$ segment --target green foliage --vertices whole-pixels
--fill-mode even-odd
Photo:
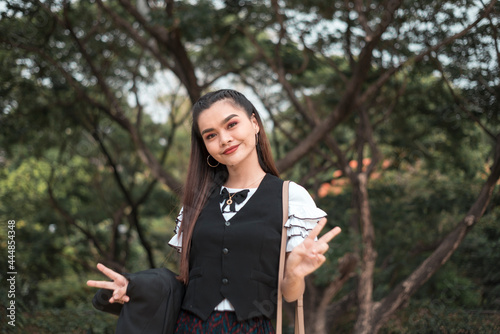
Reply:
[[[96,310],[89,309],[87,300],[86,304],[82,304],[72,307],[68,307],[64,309],[54,308],[47,308],[37,311],[33,311],[25,314],[24,321],[20,324],[17,320],[15,328],[11,328],[1,327],[0,333],[29,333],[52,334],[86,334],[90,333],[97,334],[114,334],[117,316],[106,314]]]
[[[375,228],[377,259],[374,284],[374,300],[380,300],[405,278],[435,250],[441,239],[460,222],[475,199],[484,181],[484,163],[489,155],[488,146],[476,146],[482,140],[461,140],[460,151],[475,156],[468,171],[459,163],[460,159],[444,145],[437,145],[425,154],[415,155],[410,159],[393,160],[391,166],[369,183],[370,208]],[[381,332],[386,333],[425,333],[430,332],[443,333],[468,332],[495,333],[498,329],[498,285],[498,234],[500,230],[498,223],[498,194],[491,200],[491,206],[477,225],[470,232],[450,260],[413,296],[407,309],[398,312]],[[334,196],[330,195],[318,201],[319,206],[327,209],[330,228],[338,224],[343,230],[330,251],[328,263],[316,273],[317,285],[325,285],[338,275],[335,261],[346,252],[352,251],[360,244],[358,232],[357,221],[353,220],[351,205],[353,193],[350,187],[346,187],[342,193]],[[424,131],[417,122],[411,122],[411,116],[405,123],[416,125],[406,129],[406,137],[420,132],[427,137],[431,131]],[[353,315],[348,311],[345,321],[337,322],[336,331],[348,331],[354,324],[348,320]],[[443,144],[454,139],[455,133],[444,131],[440,134]],[[338,300],[351,290],[353,282],[346,285],[336,298]],[[469,133],[479,137],[478,130],[469,129]],[[403,148],[408,152],[412,146],[410,141],[410,147]],[[383,136],[390,142],[392,137]]]
[[[500,258],[500,230],[498,227],[498,222],[500,218],[500,211],[497,205],[487,213],[476,228],[470,233],[457,252],[453,255],[452,260],[459,267],[461,272],[474,279],[474,281],[481,290],[480,303],[483,308],[493,310],[500,310],[500,271],[498,265]],[[498,195],[492,200],[498,203]]]
[[[444,305],[436,305],[429,301],[413,303],[412,301],[410,306],[402,312],[405,314],[398,319],[391,319],[386,327],[381,330],[380,333],[438,333],[442,334],[461,333],[497,333],[500,329],[500,317],[496,314],[491,314],[473,311],[456,310],[448,308]]]
[[[375,30],[389,1],[360,2],[365,8],[364,26],[352,2],[318,0],[280,1],[278,14],[268,1],[175,1],[165,9],[160,1],[130,1],[147,21],[141,23],[120,2],[102,1],[115,18],[93,1],[7,1],[0,11],[0,92],[0,222],[16,219],[19,321],[22,332],[79,333],[112,333],[116,318],[92,310],[89,301],[94,291],[84,285],[96,261],[107,261],[120,270],[142,270],[153,263],[175,268],[174,257],[166,242],[171,237],[179,207],[179,197],[155,178],[138,152],[143,144],[173,178],[184,180],[190,145],[189,103],[184,91],[195,96],[186,82],[192,73],[199,91],[230,84],[253,88],[272,116],[270,136],[277,159],[282,157],[311,133],[312,122],[325,119],[337,109],[355,72],[360,50],[370,41],[366,31]],[[374,152],[357,146],[364,140],[361,111],[366,112],[383,160],[376,168],[369,183],[370,208],[375,226],[377,257],[373,298],[381,299],[431,253],[444,235],[460,221],[479,192],[492,157],[491,138],[478,123],[494,134],[500,130],[498,96],[498,57],[493,46],[497,37],[498,10],[476,28],[418,61],[409,61],[430,45],[436,45],[469,23],[479,4],[474,1],[430,1],[405,1],[375,48],[362,88],[372,88],[388,71],[409,60],[405,67],[359,104],[331,133],[348,161],[373,157]],[[479,223],[474,227],[452,258],[410,301],[409,308],[400,312],[382,331],[388,332],[498,332],[498,313],[500,296],[498,194]],[[346,182],[340,194],[317,199],[318,205],[329,213],[329,228],[339,224],[343,231],[327,254],[327,263],[315,275],[315,283],[320,289],[339,276],[337,258],[362,248],[352,188]],[[283,176],[305,185],[315,195],[323,183],[344,178],[331,176],[338,167],[330,146],[322,141]],[[167,72],[168,94],[154,101],[168,109],[166,123],[155,123],[134,97],[139,88],[159,85],[155,78],[159,72]],[[355,317],[354,310],[338,323],[351,329]],[[336,301],[356,288],[352,279],[336,297]],[[6,234],[0,234],[0,252],[6,252]],[[297,113],[297,101],[309,109]],[[2,261],[0,275],[8,271]],[[176,33],[182,45],[174,44]],[[282,26],[289,32],[280,36]],[[114,118],[119,110],[124,118]],[[390,167],[379,166],[388,160]]]

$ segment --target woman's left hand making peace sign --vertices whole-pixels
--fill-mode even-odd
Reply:
[[[313,272],[317,269],[324,263],[326,259],[324,255],[329,248],[328,242],[329,242],[341,232],[340,228],[336,227],[326,233],[317,240],[315,240],[326,224],[327,220],[326,218],[322,218],[304,241],[293,249],[287,256],[286,265],[286,276],[291,274],[296,277],[304,277]]]

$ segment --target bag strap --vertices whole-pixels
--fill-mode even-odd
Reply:
[[[284,270],[286,254],[286,249],[287,233],[285,225],[288,219],[289,193],[289,181],[284,181],[283,184],[282,204],[283,210],[283,216],[282,233],[280,253],[279,270],[278,290],[277,297],[277,311],[276,334],[282,334],[282,289],[281,291],[284,274]],[[301,295],[297,301],[295,309],[295,334],[304,334],[305,332],[304,324],[303,301],[303,296]]]
[[[296,304],[295,313],[295,334],[305,334],[304,318],[303,299],[303,295],[301,295],[298,299]]]

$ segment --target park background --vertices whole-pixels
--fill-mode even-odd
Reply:
[[[220,88],[233,88],[244,92],[262,113],[281,176],[305,186],[329,216],[328,225],[342,227],[343,233],[333,241],[324,266],[308,278],[305,302],[307,334],[354,333],[500,333],[500,197],[498,190],[500,171],[500,5],[496,0],[422,1],[396,0],[265,0],[176,0],[1,0],[0,5],[0,253],[0,333],[113,333],[116,317],[93,310],[90,302],[95,291],[85,285],[86,280],[102,277],[94,267],[98,261],[124,273],[162,266],[176,270],[177,255],[167,245],[174,228],[190,147],[190,107],[203,93]],[[16,220],[16,328],[6,325],[8,220]]]

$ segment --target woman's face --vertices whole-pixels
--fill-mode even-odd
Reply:
[[[201,112],[198,118],[198,127],[208,152],[215,159],[229,168],[240,165],[244,161],[245,165],[252,166],[252,162],[258,162],[256,147],[256,135],[259,131],[258,123],[254,115],[249,118],[246,112],[240,108],[227,101],[222,100],[215,103],[209,108]]]

